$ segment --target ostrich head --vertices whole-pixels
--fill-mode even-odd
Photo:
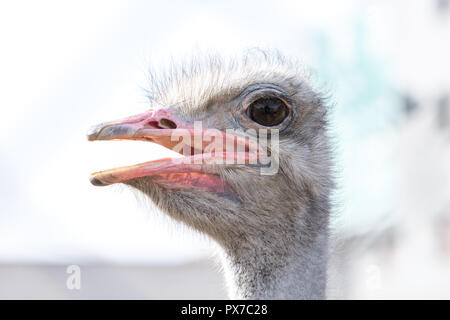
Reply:
[[[216,57],[184,64],[161,77],[152,76],[151,101],[152,109],[141,114],[96,126],[88,134],[88,140],[108,140],[121,139],[151,141],[184,154],[182,158],[156,160],[136,165],[92,173],[91,182],[97,186],[124,183],[142,191],[164,213],[215,240],[223,250],[226,272],[230,280],[230,289],[236,298],[318,298],[322,297],[325,284],[326,246],[328,234],[328,220],[329,194],[332,184],[330,177],[330,161],[326,128],[326,108],[321,97],[308,83],[308,79],[297,65],[278,55],[259,54],[247,56],[240,61],[225,61]],[[268,139],[261,139],[261,132],[267,135]]]

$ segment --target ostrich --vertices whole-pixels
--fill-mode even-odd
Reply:
[[[218,245],[230,297],[236,299],[324,299],[327,277],[330,194],[333,188],[331,169],[332,162],[327,129],[327,109],[323,97],[310,86],[308,78],[298,64],[278,54],[261,53],[250,54],[239,60],[225,60],[216,56],[199,59],[173,67],[161,77],[152,76],[149,94],[152,110],[120,120],[103,123],[92,128],[88,134],[88,140],[113,140],[120,139],[150,141],[181,153],[184,157],[151,161],[135,165],[92,173],[90,180],[93,185],[100,186],[123,183],[145,194],[162,212],[213,239]],[[276,161],[276,172],[264,173],[261,169],[268,167],[262,160],[262,139],[252,139],[263,129],[267,130],[266,155],[270,155],[271,165]],[[233,152],[208,148],[207,140],[234,147]],[[202,124],[202,129],[194,134],[196,120]],[[276,149],[272,137],[279,137]],[[200,134],[200,144],[194,143]],[[230,133],[228,129],[234,129],[236,133]]]

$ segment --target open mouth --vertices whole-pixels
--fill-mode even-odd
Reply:
[[[260,151],[257,142],[246,136],[235,135],[212,128],[203,128],[199,125],[187,124],[164,109],[153,110],[120,120],[100,124],[92,128],[88,134],[88,141],[103,140],[136,140],[153,142],[182,154],[183,158],[165,158],[128,166],[111,169],[92,173],[90,179],[91,183],[96,186],[104,186],[144,177],[152,177],[168,184],[190,186],[216,192],[223,192],[226,187],[220,178],[220,169],[227,167],[256,164]]]

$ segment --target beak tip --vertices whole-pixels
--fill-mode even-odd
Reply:
[[[94,176],[90,176],[89,181],[90,179],[91,184],[95,186],[105,186],[108,184],[106,184],[100,180],[96,177]]]
[[[92,127],[88,130],[88,131],[86,135],[88,140],[88,141],[92,141],[96,140],[99,134],[100,130],[99,125],[97,125]]]

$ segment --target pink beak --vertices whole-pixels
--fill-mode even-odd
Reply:
[[[223,190],[223,186],[217,173],[219,169],[225,162],[229,165],[235,163],[246,163],[255,162],[258,156],[258,144],[245,137],[233,135],[213,129],[197,130],[192,124],[184,122],[166,109],[152,110],[120,120],[100,124],[92,128],[87,135],[89,141],[102,140],[138,140],[154,142],[184,155],[184,158],[172,158],[156,160],[134,165],[92,173],[90,180],[93,185],[104,186],[146,176],[150,176],[174,183],[200,187],[204,189],[216,191]],[[208,145],[212,139],[221,139],[223,146],[231,143],[235,146],[239,146],[245,152],[225,152],[221,150],[208,150]],[[200,136],[200,143],[194,143],[199,141]]]

